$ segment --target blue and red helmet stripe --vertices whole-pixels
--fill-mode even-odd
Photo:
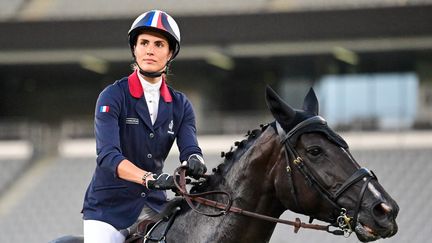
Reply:
[[[153,12],[150,12],[144,16],[144,17],[140,22],[142,21],[144,26],[151,26],[155,12],[151,11]]]
[[[166,31],[167,31],[165,27],[167,25],[163,25],[162,20],[164,17],[166,20],[166,15],[161,12],[159,12],[159,15],[157,21],[157,27],[158,29],[162,29]]]

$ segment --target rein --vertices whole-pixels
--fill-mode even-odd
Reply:
[[[192,194],[188,193],[186,187],[186,169],[183,167],[178,167],[174,172],[174,176],[179,176],[179,181],[175,180],[174,179],[174,183],[178,191],[178,194],[182,196],[186,201],[191,209],[200,214],[211,217],[216,217],[224,215],[228,213],[234,213],[258,219],[276,223],[280,223],[292,226],[294,227],[294,232],[297,233],[300,228],[304,228],[325,231],[337,235],[342,235],[345,233],[340,230],[335,230],[331,231],[330,228],[332,225],[327,225],[310,224],[302,222],[299,218],[295,218],[295,221],[286,220],[252,212],[233,206],[232,205],[232,199],[229,193],[222,191],[210,191],[202,193]],[[200,204],[211,207],[216,208],[222,210],[218,213],[214,214],[210,214],[199,211],[193,203],[192,200]],[[203,196],[210,195],[220,194],[228,196],[228,203],[222,203],[209,199],[203,198]]]

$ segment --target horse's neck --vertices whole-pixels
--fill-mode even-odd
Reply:
[[[217,189],[228,191],[231,193],[233,200],[233,206],[241,208],[245,210],[273,217],[279,217],[284,210],[280,202],[276,198],[274,186],[274,177],[276,165],[281,149],[280,141],[273,129],[269,128],[258,137],[254,143],[232,167],[224,176],[224,182]],[[229,226],[231,230],[239,229],[241,241],[248,239],[252,242],[268,241],[276,224],[267,222],[257,219],[253,219],[246,216],[232,215],[229,219],[231,223],[224,223]]]
[[[223,183],[222,182],[219,189],[228,190],[232,195],[234,199],[238,198],[250,202],[243,205],[251,207],[251,206],[257,203],[257,199],[270,194],[268,193],[273,191],[273,184],[272,171],[275,167],[278,159],[278,154],[281,146],[278,137],[270,127],[261,134],[240,158],[238,161],[232,162],[233,164],[229,171],[225,172]]]
[[[215,186],[209,186],[205,191],[218,190],[227,191],[232,196],[233,202],[233,206],[244,210],[274,217],[279,217],[285,209],[276,197],[274,185],[274,180],[278,170],[280,170],[279,164],[282,146],[278,137],[273,128],[268,128],[259,135],[259,137],[254,141],[248,139],[248,143],[254,143],[245,147],[246,151],[242,155],[239,160],[234,162],[226,161],[225,164],[219,171],[222,175],[215,175],[216,179],[212,182],[219,184]],[[276,224],[265,221],[234,213],[229,213],[224,216],[212,218],[201,215],[189,210],[176,220],[168,236],[169,240],[177,242],[268,242],[270,239]],[[216,201],[222,201],[220,197]],[[242,152],[238,151],[238,155]]]

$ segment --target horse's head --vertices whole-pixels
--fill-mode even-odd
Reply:
[[[397,225],[395,219],[399,210],[398,206],[378,182],[377,178],[371,171],[360,167],[351,154],[345,141],[327,126],[326,121],[318,115],[319,107],[317,98],[312,88],[304,99],[303,110],[293,109],[280,98],[269,86],[266,91],[266,98],[268,106],[276,121],[276,126],[286,154],[280,162],[284,170],[280,170],[275,179],[275,188],[278,198],[286,208],[330,223],[342,229],[347,233],[354,231],[359,239],[365,242],[393,236],[397,231]]]

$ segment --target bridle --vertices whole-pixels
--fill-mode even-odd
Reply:
[[[281,141],[284,144],[288,163],[286,169],[290,178],[291,188],[291,192],[298,208],[299,206],[297,195],[292,177],[292,168],[295,167],[302,175],[308,184],[316,189],[322,197],[326,199],[332,206],[335,210],[337,216],[328,220],[333,221],[332,225],[341,229],[347,237],[353,232],[353,229],[357,223],[360,207],[369,182],[373,179],[377,180],[377,178],[373,172],[365,168],[360,168],[357,170],[349,177],[345,181],[337,190],[335,193],[330,192],[316,176],[311,171],[295,148],[296,140],[291,138],[298,138],[301,133],[305,131],[312,132],[317,131],[326,133],[330,140],[336,143],[340,146],[345,147],[345,142],[327,126],[327,122],[321,116],[313,116],[299,123],[286,134],[276,121],[276,128],[280,136],[282,136]],[[361,180],[363,180],[363,184],[352,216],[348,216],[347,210],[339,205],[337,201],[347,190]],[[350,158],[354,161],[353,156],[346,150]],[[343,141],[343,143],[337,141]]]
[[[186,169],[182,167],[177,168],[174,173],[174,178],[179,177],[180,181],[174,180],[177,189],[177,193],[183,197],[191,208],[198,213],[212,217],[216,217],[224,215],[230,212],[264,220],[277,223],[281,223],[293,226],[296,234],[300,228],[306,228],[325,231],[337,235],[344,235],[347,237],[353,232],[353,228],[356,224],[362,200],[368,185],[371,180],[377,178],[372,172],[365,168],[360,168],[345,181],[335,193],[330,193],[305,164],[302,158],[295,148],[295,144],[292,140],[293,137],[301,135],[305,128],[310,129],[307,131],[323,131],[323,129],[327,129],[332,132],[323,118],[319,116],[314,116],[303,121],[298,124],[286,134],[276,121],[275,128],[281,138],[281,142],[285,147],[287,163],[286,169],[290,178],[288,183],[291,183],[291,192],[298,207],[299,205],[296,192],[291,174],[293,167],[297,168],[301,173],[308,184],[314,187],[335,209],[337,217],[329,219],[332,223],[328,225],[311,224],[311,219],[309,224],[301,222],[298,217],[293,221],[285,220],[264,215],[244,210],[240,208],[232,206],[232,200],[229,193],[222,191],[212,191],[189,194],[186,188]],[[364,181],[354,213],[351,217],[347,215],[347,210],[339,205],[337,202],[341,195],[360,180]],[[192,201],[221,210],[218,213],[212,214],[205,213],[198,210]],[[220,194],[227,196],[229,203],[222,203],[212,200],[204,198],[205,195]],[[339,229],[331,230],[331,227],[335,227]],[[349,154],[352,159],[354,158]]]

